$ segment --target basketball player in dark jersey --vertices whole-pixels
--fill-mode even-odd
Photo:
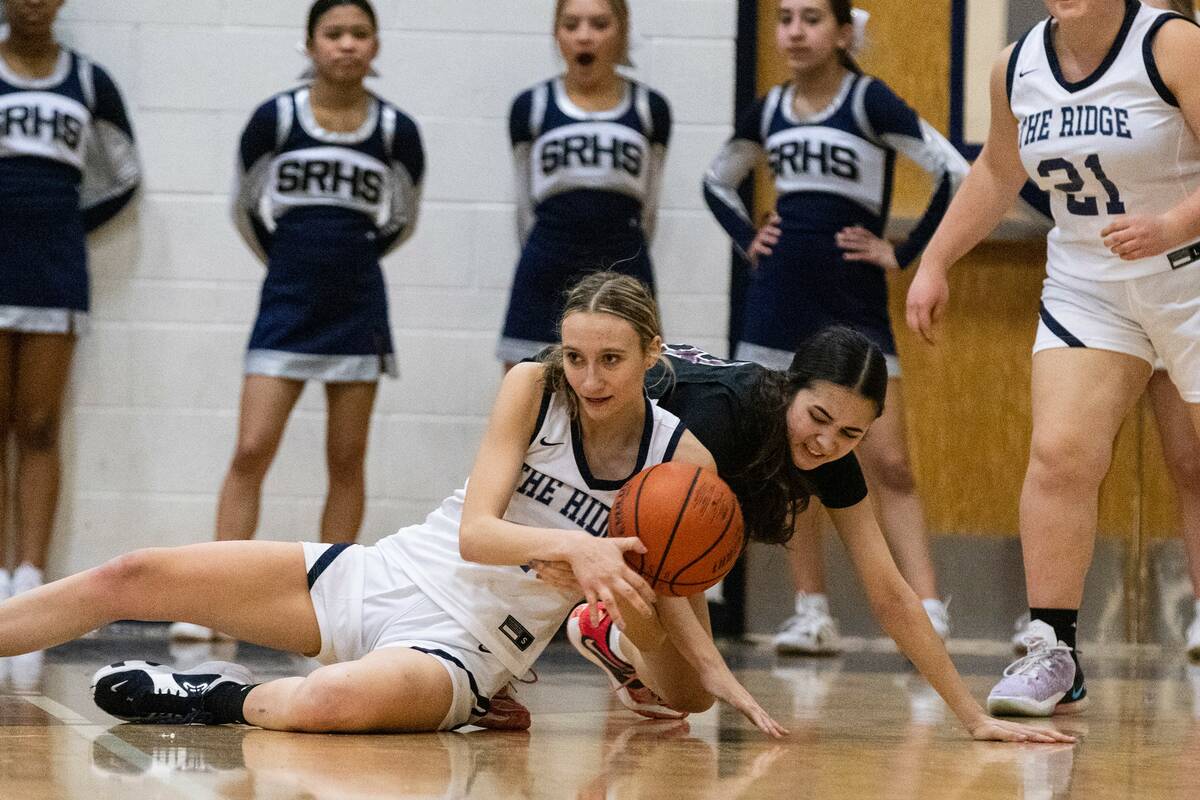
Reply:
[[[750,539],[782,544],[793,534],[793,517],[813,496],[822,499],[860,577],[873,613],[881,626],[944,699],[974,738],[1049,742],[988,717],[966,689],[916,594],[900,574],[877,522],[864,478],[853,451],[882,411],[888,380],[883,354],[866,336],[843,326],[824,330],[801,343],[787,372],[772,371],[754,363],[726,361],[684,344],[664,347],[670,369],[656,368],[647,375],[647,389],[663,408],[673,411],[712,455],[720,472],[739,496]],[[601,668],[614,686],[638,680],[637,671],[621,655],[623,633],[610,624],[593,625],[578,608],[568,621],[568,634],[583,656]],[[534,565],[545,580],[571,587],[571,571],[563,564],[538,562]],[[619,694],[623,703],[644,716],[665,717],[669,708],[637,708]],[[1040,730],[1055,741],[1070,740],[1055,732]]]

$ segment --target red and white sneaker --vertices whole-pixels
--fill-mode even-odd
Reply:
[[[688,714],[671,708],[656,694],[638,679],[635,669],[632,665],[620,658],[610,648],[609,641],[612,619],[606,612],[602,603],[597,603],[601,622],[592,626],[587,604],[583,603],[572,610],[567,622],[568,637],[573,645],[584,657],[602,670],[608,678],[613,690],[624,706],[640,715],[653,719],[679,720],[685,718]]]
[[[529,729],[531,725],[530,711],[510,693],[511,685],[506,685],[490,699],[487,713],[473,723],[480,727],[495,730],[523,731]]]

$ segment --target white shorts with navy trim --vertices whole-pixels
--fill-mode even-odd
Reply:
[[[1175,270],[1157,273],[1124,281],[1091,281],[1059,273],[1048,274],[1043,285],[1039,324],[1033,352],[1054,348],[1071,347],[1103,349],[1135,356],[1154,366],[1160,359],[1186,402],[1200,404],[1200,262]]]
[[[469,724],[487,712],[489,699],[511,680],[512,675],[481,643],[419,589],[398,566],[388,564],[375,547],[303,543],[306,570],[321,637],[321,650],[315,658],[325,664],[356,660],[373,651],[386,647],[406,647],[430,654],[441,661],[453,683],[453,702],[439,729],[446,730]]]

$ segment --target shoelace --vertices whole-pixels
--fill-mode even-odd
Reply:
[[[1004,677],[1010,677],[1014,675],[1030,673],[1032,677],[1036,678],[1054,652],[1061,652],[1070,653],[1071,648],[1062,644],[1048,645],[1045,640],[1034,636],[1029,636],[1022,639],[1028,650],[1027,654],[1006,667],[1003,673]]]

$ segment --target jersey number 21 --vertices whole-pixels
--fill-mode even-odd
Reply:
[[[1070,214],[1084,216],[1098,216],[1098,199],[1094,196],[1076,196],[1084,186],[1084,180],[1074,163],[1062,157],[1042,160],[1038,166],[1038,173],[1043,177],[1048,177],[1055,172],[1065,172],[1067,181],[1053,185],[1055,189],[1067,193],[1067,209]],[[1105,207],[1106,213],[1110,215],[1124,214],[1127,210],[1121,199],[1118,187],[1108,178],[1103,169],[1098,155],[1093,153],[1087,156],[1083,163],[1085,167],[1091,171],[1105,191],[1108,197]]]

